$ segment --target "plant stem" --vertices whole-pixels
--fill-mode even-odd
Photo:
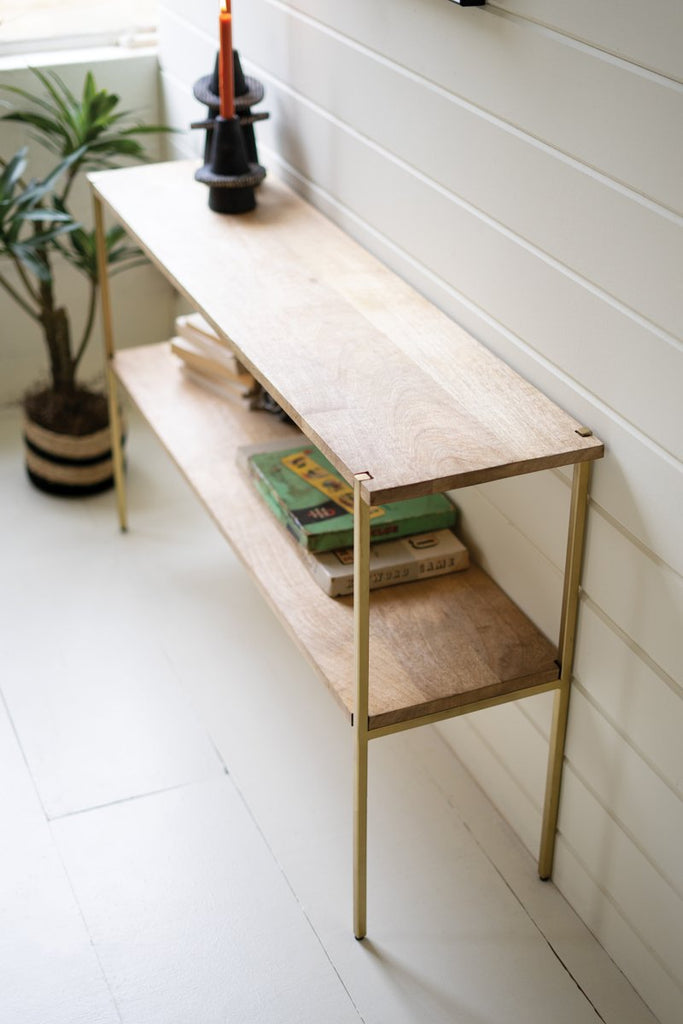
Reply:
[[[40,297],[39,293],[32,284],[21,262],[17,257],[13,255],[12,258],[18,273],[27,291],[36,304],[40,305]]]
[[[64,207],[66,206],[66,202],[73,183],[78,173],[82,161],[80,159],[70,167],[67,173],[67,178],[63,192],[60,201]]]
[[[0,275],[0,285],[6,290],[31,318],[38,322],[42,322],[38,313],[34,310],[2,275]]]
[[[82,338],[72,362],[74,375],[75,374],[84,352],[93,327],[97,306],[97,298],[98,286],[96,281],[91,280],[88,314]]]
[[[48,251],[43,249],[40,253],[50,272],[47,280],[41,282],[40,288],[41,298],[41,321],[50,358],[52,385],[55,391],[65,393],[73,392],[75,384],[73,361],[71,357],[70,330],[65,308],[55,306],[53,287],[53,276]]]

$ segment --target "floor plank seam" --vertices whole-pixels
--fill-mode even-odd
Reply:
[[[346,984],[329,953],[321,937],[292,884],[283,866],[269,842],[265,833],[253,812],[240,787],[236,783],[234,775],[230,775],[226,766],[226,771],[243,806],[278,869],[285,884],[292,895],[300,911],[334,973],[347,996],[361,1024],[367,1023]]]
[[[203,783],[211,777],[207,775],[206,779],[194,779],[142,793],[138,793],[103,803],[81,808],[50,816],[46,815],[47,821],[51,823],[110,808],[153,797],[170,793]]]
[[[515,888],[490,855],[487,848],[479,839],[476,832],[464,818],[450,796],[441,788],[437,779],[432,776],[434,782],[443,794],[449,805],[457,815],[479,850],[506,887],[529,921],[548,947],[551,952],[598,1018],[606,1024],[608,1023],[575,975],[568,966],[562,956],[517,892]],[[444,737],[437,731],[440,741],[445,747],[449,755],[455,759],[476,786],[480,788],[478,784],[458,758],[456,753],[449,745]],[[610,958],[611,963],[619,973],[623,974]],[[552,881],[542,883],[552,885]]]
[[[8,721],[13,734],[22,760],[25,766],[28,775],[31,781],[31,785],[46,821],[50,820],[39,790],[38,786],[27,757],[7,701],[1,686],[0,688],[0,700],[7,716]]]

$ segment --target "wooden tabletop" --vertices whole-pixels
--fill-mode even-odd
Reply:
[[[208,188],[194,181],[195,162],[178,161],[89,174],[94,191],[163,272],[220,333],[230,338],[238,356],[349,481],[360,471],[372,476],[364,488],[366,499],[379,503],[602,457],[604,447],[593,436],[582,436],[581,426],[289,189],[269,175],[258,191],[255,211],[237,216],[215,214],[208,208]]]

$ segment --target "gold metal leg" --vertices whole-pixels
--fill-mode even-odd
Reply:
[[[561,671],[559,688],[555,694],[549,751],[545,800],[538,868],[540,879],[549,879],[552,874],[562,775],[577,624],[581,573],[584,546],[589,484],[592,462],[583,462],[574,466],[559,645]]]
[[[107,388],[113,464],[119,524],[122,531],[127,530],[126,498],[121,429],[116,377],[112,365],[114,348],[111,303],[109,287],[103,208],[100,200],[94,196],[94,208],[96,235],[96,246],[105,353],[105,375]]]
[[[355,477],[354,492],[354,626],[356,701],[353,721],[355,762],[354,781],[354,866],[353,871],[354,891],[354,934],[357,940],[364,939],[366,932],[367,850],[368,737],[369,663],[369,569],[370,547],[370,505],[363,500],[361,493],[361,483],[370,478],[368,474],[359,474]]]

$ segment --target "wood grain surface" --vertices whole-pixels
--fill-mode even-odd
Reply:
[[[193,181],[194,163],[182,161],[90,175],[94,189],[167,276],[221,334],[229,334],[239,358],[276,398],[350,482],[356,473],[368,472],[372,478],[363,490],[367,499],[379,503],[601,457],[602,445],[593,437],[579,437],[577,423],[406,285],[283,185],[269,179],[259,190],[257,210],[237,218],[218,215],[208,209],[206,188]]]
[[[168,343],[118,352],[114,364],[117,375],[245,565],[249,569],[293,638],[318,670],[350,718],[353,710],[353,620],[351,599],[336,600],[326,596],[312,580],[299,555],[297,546],[270,514],[236,464],[237,447],[280,436],[284,442],[293,430],[266,413],[251,412],[235,402],[225,401],[187,379],[172,356]],[[379,727],[504,694],[558,678],[555,648],[480,569],[473,567],[465,572],[371,592],[370,694],[370,727]]]

